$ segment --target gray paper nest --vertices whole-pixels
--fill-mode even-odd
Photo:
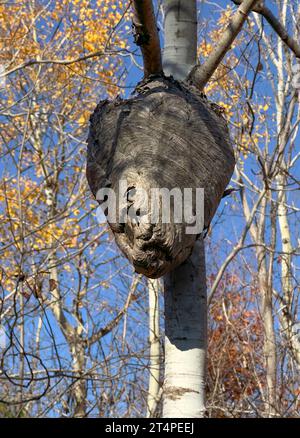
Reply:
[[[235,161],[226,123],[223,117],[218,113],[217,106],[211,103],[193,86],[164,77],[150,77],[139,85],[134,96],[126,101],[119,98],[112,101],[101,101],[92,115],[88,140],[87,177],[91,190],[95,196],[100,188],[109,187],[116,191],[118,197],[124,197],[124,193],[119,193],[119,180],[127,180],[128,184],[126,199],[127,208],[132,207],[142,215],[143,201],[133,189],[140,186],[150,194],[150,188],[204,188],[204,227],[208,227],[233,172]],[[144,223],[128,218],[124,224],[117,215],[117,220],[109,223],[117,244],[132,264],[137,272],[152,278],[158,278],[185,261],[192,251],[197,234],[186,234],[186,223],[162,223],[161,218],[155,223]]]

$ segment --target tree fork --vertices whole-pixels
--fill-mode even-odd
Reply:
[[[218,67],[240,31],[249,14],[258,1],[259,0],[244,0],[239,7],[224,32],[218,45],[207,58],[204,63],[205,64],[195,66],[190,73],[188,79],[201,90],[202,90]]]

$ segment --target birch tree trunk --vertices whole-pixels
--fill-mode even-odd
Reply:
[[[160,384],[160,364],[161,360],[160,355],[160,345],[159,338],[160,334],[159,321],[159,294],[161,289],[160,286],[160,280],[154,279],[148,279],[149,307],[149,334],[150,354],[149,377],[149,382],[147,406],[147,417],[154,417],[159,400]]]
[[[267,385],[265,397],[265,415],[269,417],[276,415],[276,363],[276,339],[275,335],[273,311],[272,292],[272,275],[268,275],[266,251],[263,247],[263,243],[265,240],[266,215],[267,200],[265,196],[262,201],[260,214],[255,235],[256,241],[262,246],[257,246],[256,251],[258,271],[258,280],[261,297],[261,311],[264,329],[264,348],[266,372],[266,381]],[[273,268],[273,263],[269,263],[272,270]],[[276,232],[273,228],[272,233]]]
[[[165,369],[164,392],[163,417],[168,418],[178,417],[183,418],[189,417],[194,418],[204,417],[205,410],[206,353],[207,337],[206,275],[204,246],[203,237],[196,242],[192,255],[188,260],[177,269],[165,276]]]
[[[166,75],[170,75],[179,80],[184,80],[196,63],[197,45],[197,5],[195,0],[164,0],[164,11],[165,19],[164,23],[165,39],[163,54],[163,70]]]
[[[192,254],[186,262],[164,277],[165,289],[165,365],[164,388],[163,417],[167,418],[176,417],[203,417],[205,412],[205,378],[207,321],[205,255],[203,238],[202,237],[196,243]],[[177,0],[166,0],[164,5],[165,21],[165,48],[163,54],[163,66],[165,73],[173,75],[175,79],[182,79],[186,78],[192,67],[197,64],[197,23],[196,0],[181,1]]]
[[[293,132],[292,127],[293,116],[296,110],[297,94],[291,100],[287,114],[285,116],[285,108],[287,103],[288,91],[285,84],[285,67],[284,46],[282,40],[278,38],[277,51],[278,59],[276,67],[278,80],[277,87],[277,100],[276,104],[277,126],[277,130],[279,154],[279,163],[282,170],[275,178],[278,192],[278,222],[281,240],[282,255],[281,270],[281,281],[283,298],[282,303],[284,306],[280,316],[280,319],[283,332],[292,350],[298,365],[300,365],[300,346],[298,338],[293,332],[293,318],[289,318],[293,314],[292,307],[294,296],[292,257],[293,251],[292,240],[289,217],[289,213],[286,191],[287,193],[288,182],[287,175],[289,175],[291,157],[284,154],[289,142],[294,142],[298,131]],[[287,16],[287,1],[282,2],[282,9],[281,13],[284,26],[286,26]]]

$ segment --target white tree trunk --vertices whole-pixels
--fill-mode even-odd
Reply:
[[[160,286],[160,280],[154,279],[148,279],[149,301],[149,332],[150,354],[149,377],[149,384],[147,406],[147,417],[153,417],[155,413],[159,400],[160,384],[160,345],[159,338],[160,334],[159,325],[159,293],[161,289]]]
[[[204,243],[202,237],[196,243],[192,254],[189,259],[175,270],[164,277],[165,287],[165,371],[163,393],[163,417],[167,418],[182,417],[203,417],[205,412],[205,382],[206,360],[207,316],[206,285],[206,277]],[[163,54],[163,64],[164,72],[179,80],[186,78],[191,69],[197,62],[197,19],[196,0],[165,0],[164,4],[165,20],[165,48]]]
[[[203,238],[197,241],[191,256],[187,261],[174,271],[165,276],[165,371],[163,417],[167,418],[174,417],[191,417],[196,418],[203,417],[205,412],[205,391],[207,324],[205,255]]]
[[[165,33],[165,38],[163,54],[163,68],[166,75],[172,75],[177,79],[181,80],[185,79],[196,63],[197,43],[197,21],[196,0],[164,0],[164,13],[165,19],[164,23]]]

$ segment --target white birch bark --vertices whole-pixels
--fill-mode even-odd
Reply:
[[[286,192],[288,185],[287,175],[289,174],[290,161],[289,157],[285,157],[284,153],[289,141],[292,142],[296,139],[296,132],[292,133],[292,125],[293,115],[296,109],[296,97],[291,100],[286,116],[285,115],[285,109],[287,98],[289,91],[286,87],[286,82],[284,74],[285,69],[284,44],[283,40],[278,38],[277,55],[278,53],[277,72],[278,76],[276,108],[277,118],[277,131],[280,162],[280,166],[284,171],[279,173],[276,177],[276,181],[278,193],[278,222],[280,235],[282,254],[281,269],[282,303],[285,305],[279,315],[282,331],[287,340],[295,358],[299,366],[300,363],[300,344],[298,338],[293,331],[293,326],[295,322],[289,315],[293,315],[292,306],[294,290],[293,279],[294,275],[292,266],[293,256],[293,249],[291,231],[289,217],[289,210],[287,206],[287,197]],[[284,0],[281,6],[281,15],[284,27],[287,23],[287,13],[288,1]]]
[[[148,279],[149,303],[149,334],[150,354],[149,377],[149,384],[147,406],[147,417],[154,417],[159,400],[160,384],[160,345],[159,338],[160,334],[159,323],[159,302],[160,280],[154,279]]]
[[[163,54],[163,68],[166,75],[171,75],[180,80],[184,80],[196,63],[197,41],[197,21],[196,0],[164,0],[164,20],[165,38]]]
[[[165,369],[164,392],[163,417],[168,418],[178,417],[183,418],[189,417],[194,418],[203,417],[205,412],[206,353],[207,333],[206,279],[204,243],[202,238],[197,241],[191,256],[187,261],[174,271],[165,276]]]

